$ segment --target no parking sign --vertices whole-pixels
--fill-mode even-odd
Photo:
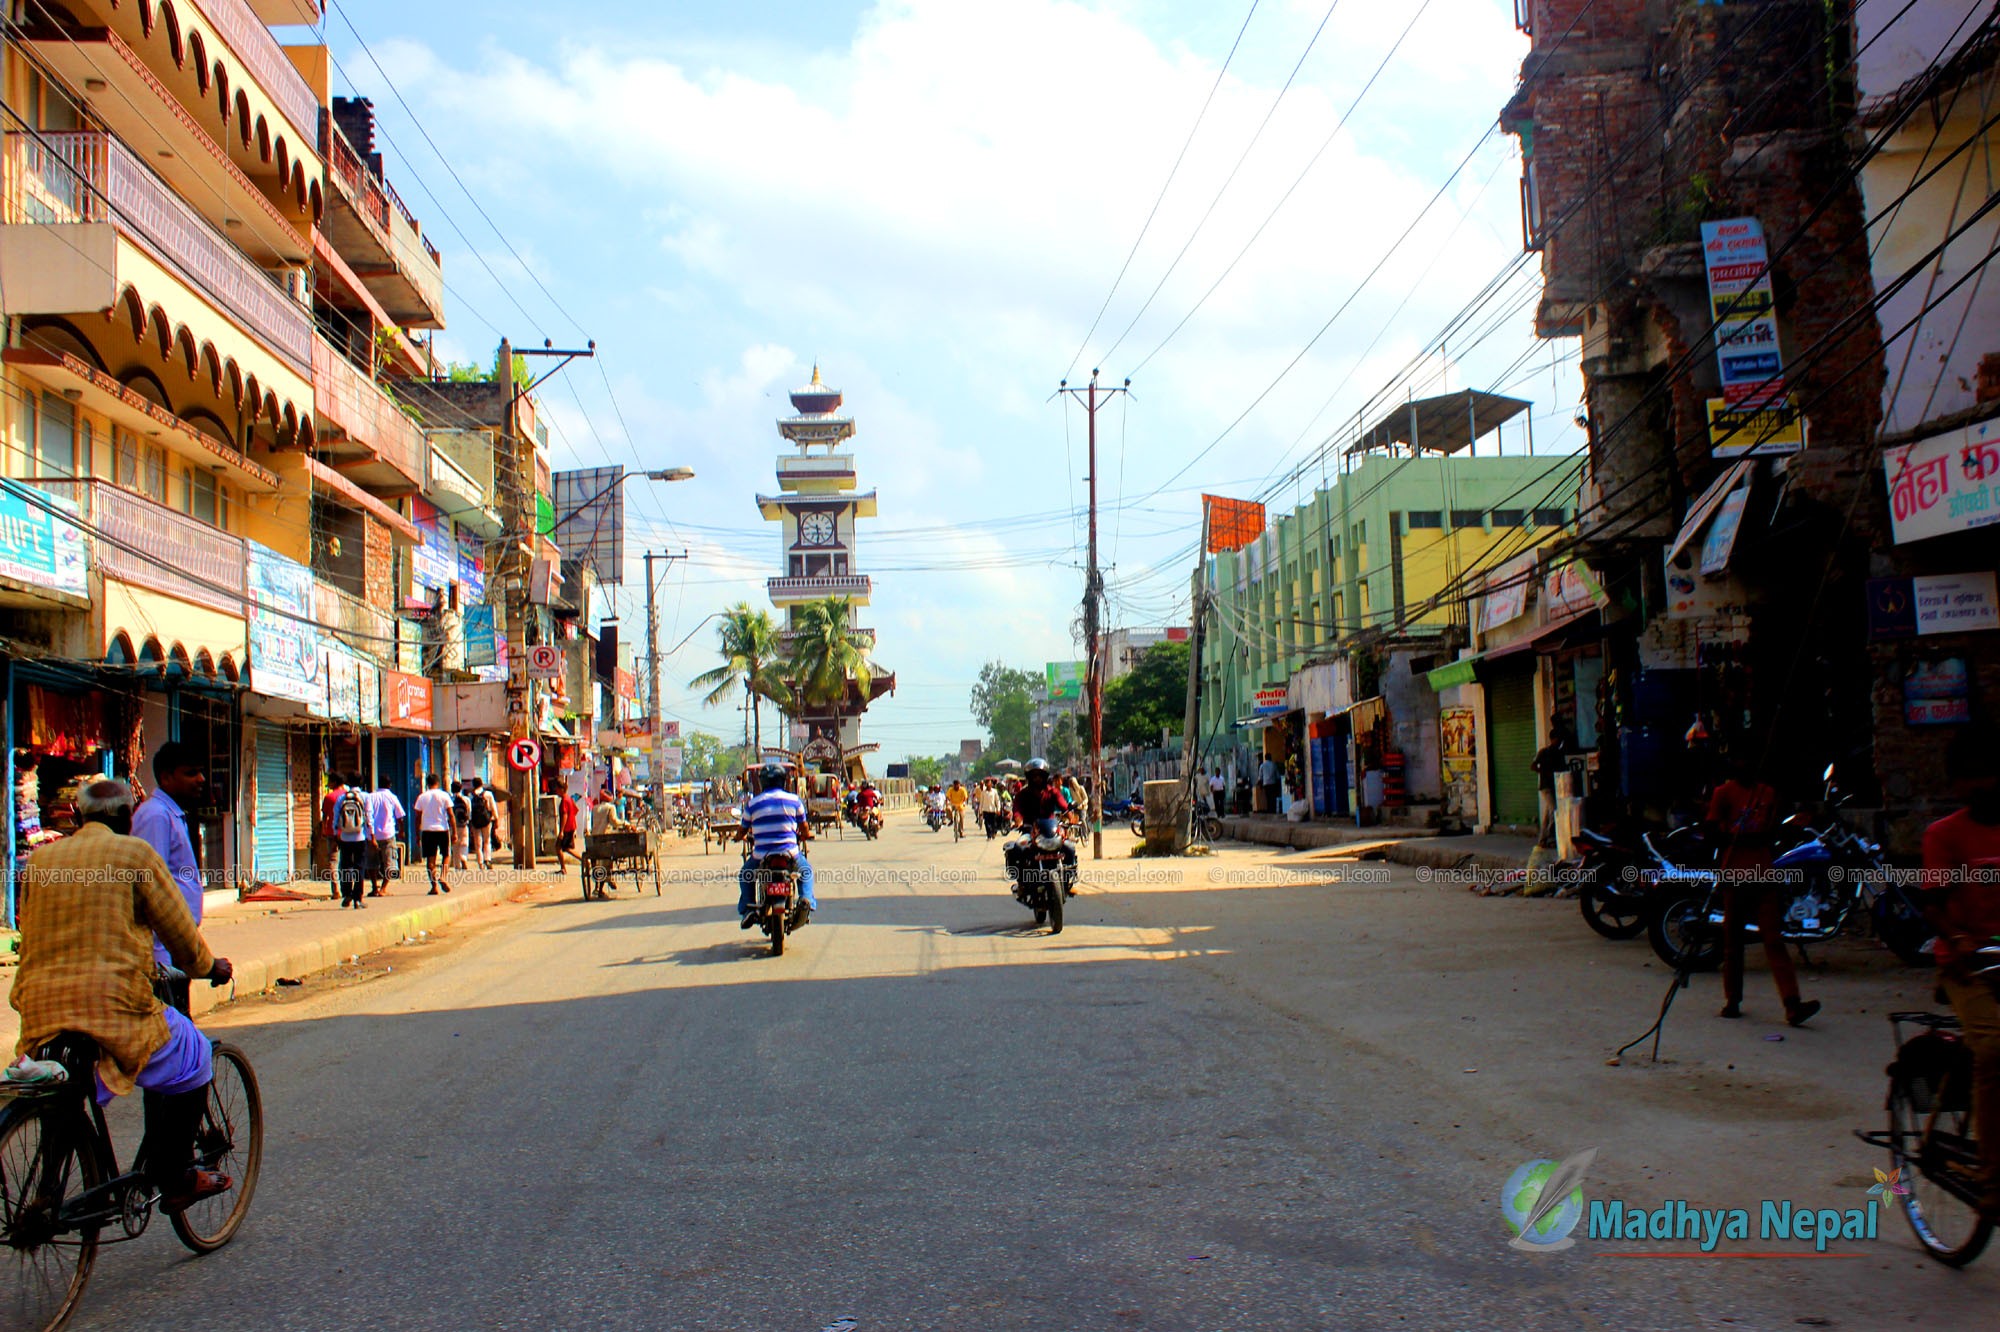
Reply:
[[[542,749],[538,741],[532,738],[521,738],[512,741],[508,749],[508,761],[511,768],[518,772],[527,772],[539,767],[542,757]]]

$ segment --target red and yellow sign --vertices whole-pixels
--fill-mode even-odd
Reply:
[[[433,699],[432,682],[426,677],[384,669],[381,673],[381,720],[385,727],[428,731],[433,728]]]

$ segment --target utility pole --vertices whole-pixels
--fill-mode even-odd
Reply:
[[[1197,566],[1191,577],[1190,661],[1184,722],[1183,779],[1190,810],[1197,795],[1202,794],[1194,789],[1201,762],[1199,747],[1201,728],[1202,659],[1207,590],[1205,577],[1210,532],[1205,500],[1201,548],[1197,557]]]
[[[509,339],[501,338],[496,368],[504,388],[498,457],[505,464],[505,539],[499,572],[505,591],[509,653],[508,683],[510,738],[533,738],[539,730],[534,683],[527,675],[526,649],[540,641],[539,618],[532,610],[529,584],[537,536],[533,438],[517,439],[515,429],[521,400],[576,357],[594,357],[594,340],[583,350],[556,349],[546,339],[542,348],[515,350]],[[539,772],[513,773],[509,780],[510,831],[515,869],[535,869],[534,813],[539,783]],[[518,381],[514,369],[516,356],[560,357],[556,365],[523,387]]]
[[[1099,566],[1098,533],[1096,418],[1100,404],[1121,393],[1129,395],[1129,377],[1119,388],[1101,389],[1098,383],[1100,371],[1094,367],[1086,389],[1074,389],[1061,380],[1058,392],[1077,398],[1086,404],[1088,444],[1088,552],[1083,614],[1086,643],[1086,695],[1090,712],[1090,775],[1088,785],[1089,819],[1092,829],[1092,859],[1102,859],[1102,817],[1103,803],[1102,720],[1104,673],[1101,646],[1101,606],[1104,580]]]
[[[656,811],[664,818],[664,774],[661,761],[662,746],[661,658],[659,647],[659,627],[656,596],[657,584],[652,570],[656,560],[670,570],[673,561],[687,558],[687,552],[659,553],[649,551],[644,554],[649,669],[648,710],[652,750],[649,768],[652,781],[651,799]]]

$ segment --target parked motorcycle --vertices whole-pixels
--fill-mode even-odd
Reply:
[[[1924,962],[1933,933],[1907,892],[1892,878],[1880,845],[1846,827],[1838,812],[1838,795],[1831,765],[1825,771],[1827,813],[1824,828],[1816,829],[1801,815],[1785,821],[1786,845],[1773,860],[1773,871],[1785,877],[1787,897],[1782,914],[1782,937],[1789,942],[1820,942],[1837,936],[1860,916],[1868,919],[1870,930],[1905,964]],[[1691,971],[1711,970],[1720,965],[1725,947],[1722,886],[1716,874],[1681,870],[1678,891],[1662,891],[1648,934],[1655,952],[1668,966]],[[1759,926],[1752,919],[1746,932],[1756,934]]]
[[[1626,940],[1645,934],[1652,905],[1644,872],[1663,868],[1641,837],[1616,829],[1607,831],[1585,828],[1576,833],[1578,892],[1579,907],[1586,924],[1607,939]]]
[[[1063,836],[1058,820],[1052,817],[1039,821],[1033,832],[1019,844],[1019,855],[1009,857],[1008,870],[1015,898],[1031,910],[1036,924],[1048,924],[1052,934],[1062,933],[1065,901],[1073,890],[1076,872],[1069,842]]]
[[[787,935],[807,923],[807,910],[800,887],[801,876],[796,858],[787,852],[766,855],[753,874],[753,915],[770,941],[771,956],[783,956]]]

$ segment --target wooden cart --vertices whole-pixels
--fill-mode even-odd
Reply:
[[[580,860],[583,900],[604,899],[617,876],[630,875],[635,891],[642,889],[649,874],[657,897],[661,892],[657,845],[658,833],[643,830],[587,836]]]

